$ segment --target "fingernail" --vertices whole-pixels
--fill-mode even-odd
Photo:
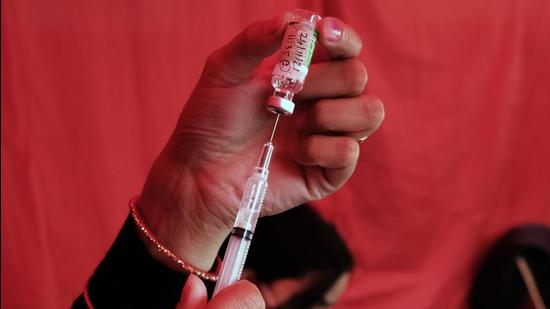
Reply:
[[[323,28],[325,39],[330,42],[337,42],[341,38],[343,30],[343,25],[341,21],[335,18],[330,17],[326,17],[324,22],[324,28]]]

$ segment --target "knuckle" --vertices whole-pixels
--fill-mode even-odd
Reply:
[[[242,32],[240,36],[240,39],[244,42],[250,42],[254,40],[254,38],[256,38],[258,34],[258,29],[262,29],[262,25],[261,22],[257,21],[247,26]]]
[[[241,46],[248,49],[248,51],[254,54],[258,52],[261,56],[265,56],[262,48],[258,48],[258,44],[260,46],[264,45],[265,42],[273,29],[272,22],[268,21],[258,21],[251,24],[245,28],[239,37],[240,43]]]
[[[222,54],[223,52],[221,48],[218,48],[208,55],[208,56],[205,63],[205,68],[215,70],[220,67],[222,60]]]
[[[317,145],[316,139],[313,137],[308,139],[304,146],[303,155],[304,161],[312,163],[316,161],[316,152],[318,148]]]
[[[227,45],[214,51],[207,57],[204,68],[203,73],[203,80],[213,84],[214,85],[223,85],[231,82],[232,80],[231,75],[232,69],[230,64],[226,60],[226,51]]]
[[[330,116],[330,111],[327,110],[328,102],[324,100],[320,100],[315,104],[313,106],[311,112],[311,125],[321,130],[325,131],[329,131],[335,129],[331,127]]]
[[[367,70],[364,64],[360,61],[356,59],[351,59],[348,63],[345,74],[344,73],[346,83],[348,84],[350,94],[355,96],[362,94],[366,85],[368,77]]]

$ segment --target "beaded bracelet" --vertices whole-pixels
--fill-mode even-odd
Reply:
[[[139,230],[156,248],[156,249],[178,265],[181,269],[188,273],[192,273],[205,280],[212,281],[218,281],[218,274],[216,273],[203,271],[195,267],[184,261],[179,257],[168,249],[157,240],[155,236],[151,233],[144,223],[136,209],[136,203],[139,197],[134,197],[136,198],[131,199],[129,205],[131,215],[135,223]],[[218,269],[221,264],[218,257]]]

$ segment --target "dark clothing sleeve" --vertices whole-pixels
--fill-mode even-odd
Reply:
[[[294,278],[313,271],[322,272],[329,275],[318,279],[314,286],[305,287],[297,302],[293,300],[295,304],[284,308],[308,308],[315,302],[323,298],[326,291],[343,271],[349,271],[353,265],[353,261],[344,243],[332,225],[326,223],[309,206],[301,206],[281,214],[267,218],[260,218],[249,253],[247,267],[253,270],[260,281],[269,282],[282,278]],[[114,243],[90,279],[87,292],[94,308],[176,308],[187,275],[172,270],[154,259],[147,250],[131,217],[128,217]],[[73,308],[88,308],[82,294],[73,304]],[[213,282],[204,282],[210,297],[215,287]],[[220,256],[224,255],[226,241],[220,252]]]
[[[90,279],[88,286],[88,294],[94,308],[174,308],[179,300],[187,275],[172,270],[157,261],[148,253],[146,248],[131,217],[128,217],[111,248]],[[80,295],[73,304],[72,308],[87,308],[83,295]]]

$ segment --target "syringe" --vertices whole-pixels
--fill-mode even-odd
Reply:
[[[216,286],[215,285],[214,295],[218,294],[221,290],[239,280],[245,263],[249,248],[261,209],[268,185],[267,181],[270,162],[273,154],[274,148],[272,141],[276,130],[280,115],[278,113],[269,141],[263,145],[259,161],[252,174],[248,179],[246,184],[245,189],[224,257],[222,266]]]
[[[292,114],[295,106],[293,102],[294,95],[302,89],[309,67],[315,46],[317,34],[315,29],[317,21],[322,18],[316,14],[308,11],[298,9],[292,11],[285,33],[278,60],[273,71],[272,82],[274,93],[268,100],[267,105],[268,110],[278,115],[269,141],[263,145],[262,153],[258,163],[247,182],[223,261],[219,277],[214,292],[214,296],[225,288],[240,279],[248,251],[261,209],[266,192],[269,167],[274,148],[272,143],[276,128],[281,114],[288,116]]]

